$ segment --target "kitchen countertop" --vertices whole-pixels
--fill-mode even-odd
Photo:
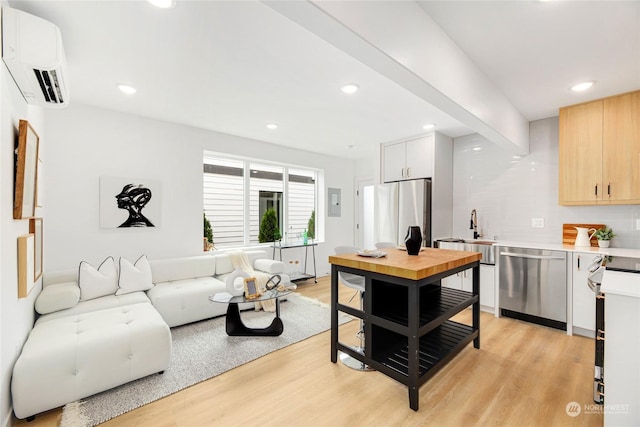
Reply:
[[[602,254],[610,256],[620,256],[625,257],[640,258],[640,249],[620,248],[580,247],[576,247],[572,245],[568,245],[559,243],[524,242],[520,241],[497,241],[493,246],[527,248],[549,250],[557,250],[571,252]]]

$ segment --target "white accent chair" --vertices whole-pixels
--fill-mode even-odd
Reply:
[[[363,305],[365,289],[365,277],[345,272],[338,272],[338,278],[339,282],[346,286],[355,290],[360,293],[360,309],[363,310]],[[373,370],[372,368],[360,361],[345,353],[340,352],[340,359],[343,364],[353,369],[361,371],[369,371]],[[364,322],[360,319],[360,327],[357,334],[361,344],[357,347],[353,349],[364,354]],[[358,249],[352,246],[337,246],[334,250],[337,255],[342,254],[355,253]]]

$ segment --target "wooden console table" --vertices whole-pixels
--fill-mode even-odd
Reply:
[[[430,378],[469,343],[473,341],[475,348],[480,348],[480,305],[479,300],[480,280],[479,267],[480,253],[429,248],[425,248],[418,256],[410,256],[404,250],[386,249],[387,256],[380,258],[361,257],[354,253],[329,256],[329,261],[332,265],[331,282],[331,361],[336,364],[338,350],[348,354],[408,387],[410,408],[417,411],[419,406],[419,387]],[[338,271],[365,276],[365,294],[363,311],[338,303]],[[364,320],[365,345],[364,354],[339,342],[338,329],[338,314],[339,310]],[[470,268],[473,270],[473,291],[469,292],[440,287],[440,279]],[[472,325],[465,325],[448,319],[471,305],[473,306]]]

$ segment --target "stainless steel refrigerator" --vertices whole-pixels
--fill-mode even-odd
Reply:
[[[375,209],[374,213],[375,237],[375,242],[393,242],[402,246],[409,226],[420,226],[422,232],[423,246],[432,246],[431,201],[431,180],[425,179],[419,179],[376,185],[374,197]]]

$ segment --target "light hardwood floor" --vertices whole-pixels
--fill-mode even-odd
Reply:
[[[562,331],[481,313],[481,347],[478,351],[470,344],[445,367],[420,388],[420,411],[414,412],[409,407],[407,387],[377,372],[359,372],[330,361],[330,337],[328,331],[278,351],[107,422],[104,427],[168,426],[423,426],[603,426],[603,417],[592,408],[593,340],[577,336],[568,336]],[[329,277],[324,277],[314,284],[310,281],[300,284],[298,290],[301,294],[330,303]],[[16,425],[35,427],[58,426],[62,410],[56,409],[37,416],[34,422],[17,421]],[[353,321],[340,328],[340,339],[348,342],[357,329],[357,322]],[[583,411],[576,417],[567,416],[566,405],[576,401]],[[455,319],[470,324],[471,312],[466,310]],[[340,293],[340,301],[348,301],[353,292],[345,288]],[[356,297],[350,304],[358,304]]]

